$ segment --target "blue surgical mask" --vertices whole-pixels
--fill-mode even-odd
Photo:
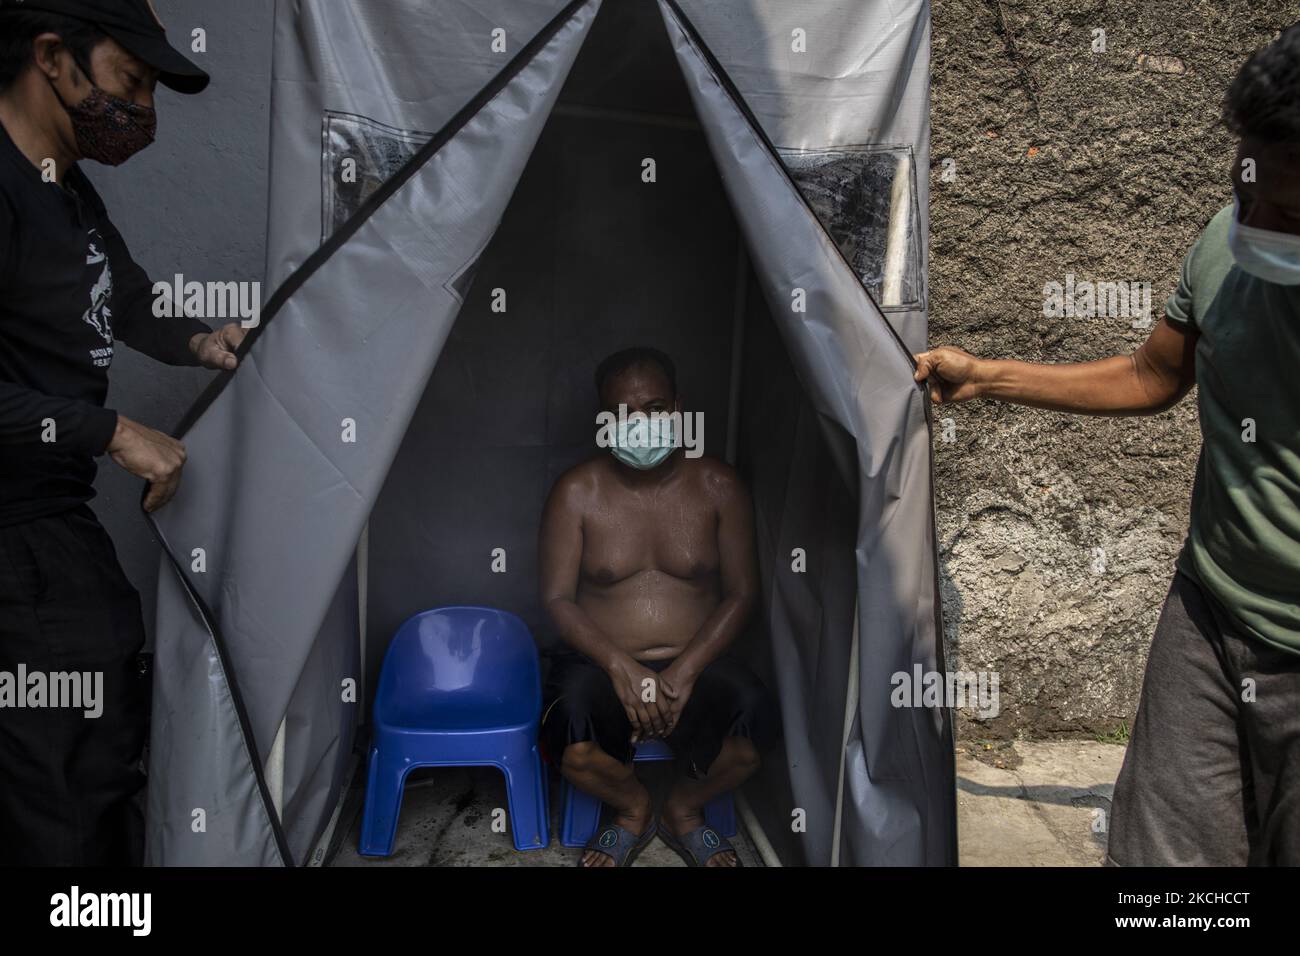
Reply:
[[[1237,264],[1243,271],[1266,281],[1287,286],[1300,285],[1300,236],[1242,225],[1238,220],[1239,212],[1239,201],[1234,194],[1234,209],[1228,237],[1229,248]]]
[[[660,465],[671,455],[675,448],[674,433],[672,419],[667,417],[646,418],[643,414],[619,423],[615,441],[610,450],[617,460],[630,467],[640,470],[650,470]]]

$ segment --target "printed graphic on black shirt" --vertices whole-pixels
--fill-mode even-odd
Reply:
[[[106,343],[106,347],[90,350],[90,356],[95,367],[109,367],[113,356],[113,333],[111,325],[112,312],[109,306],[113,287],[111,266],[106,254],[102,249],[102,241],[97,229],[88,230],[88,247],[86,263],[88,267],[103,265],[99,276],[91,287],[89,308],[83,315],[83,321],[92,327]]]

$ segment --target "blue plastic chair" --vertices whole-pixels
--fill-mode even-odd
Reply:
[[[445,607],[419,613],[402,624],[386,653],[374,706],[374,729],[359,853],[369,856],[386,856],[392,853],[405,779],[414,768],[436,766],[496,766],[505,774],[510,828],[516,850],[543,849],[549,842],[547,781],[537,744],[541,704],[540,671],[535,643],[525,623],[511,613],[483,607]]]
[[[567,847],[585,847],[599,828],[603,804],[600,800],[574,787],[567,779],[563,779],[562,790],[563,807],[562,844]],[[736,836],[737,828],[732,794],[728,791],[706,805],[704,815],[709,826],[728,838]],[[654,739],[635,745],[633,755],[634,762],[671,760],[675,757],[670,747],[662,740]],[[559,760],[559,755],[553,755],[552,759]]]

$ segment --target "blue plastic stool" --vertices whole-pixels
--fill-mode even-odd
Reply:
[[[369,856],[386,856],[392,853],[405,779],[413,768],[432,766],[496,766],[506,777],[509,823],[516,850],[541,849],[549,844],[547,781],[537,744],[541,704],[540,671],[535,643],[526,625],[512,613],[481,607],[445,607],[419,613],[402,624],[386,653],[374,706],[374,727],[359,853]]]
[[[565,847],[585,847],[599,827],[603,804],[600,800],[576,788],[566,779],[562,779],[563,816],[561,842]],[[705,806],[704,817],[709,826],[728,838],[736,836],[737,828],[732,794],[728,792],[717,797]],[[661,740],[649,740],[634,746],[633,762],[672,760],[674,755],[670,747]],[[553,755],[552,760],[558,760],[560,755]]]

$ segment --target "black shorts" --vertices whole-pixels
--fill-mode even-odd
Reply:
[[[675,730],[663,740],[674,752],[678,765],[686,772],[696,776],[706,773],[728,736],[748,737],[761,754],[771,748],[780,736],[780,715],[775,699],[750,668],[735,658],[724,656],[707,665],[698,678]],[[631,759],[631,724],[606,672],[586,656],[571,650],[554,654],[544,692],[544,706],[541,735],[548,756],[557,766],[567,745],[578,742],[595,741],[602,750],[624,763]],[[671,664],[671,660],[640,662],[657,673]]]

